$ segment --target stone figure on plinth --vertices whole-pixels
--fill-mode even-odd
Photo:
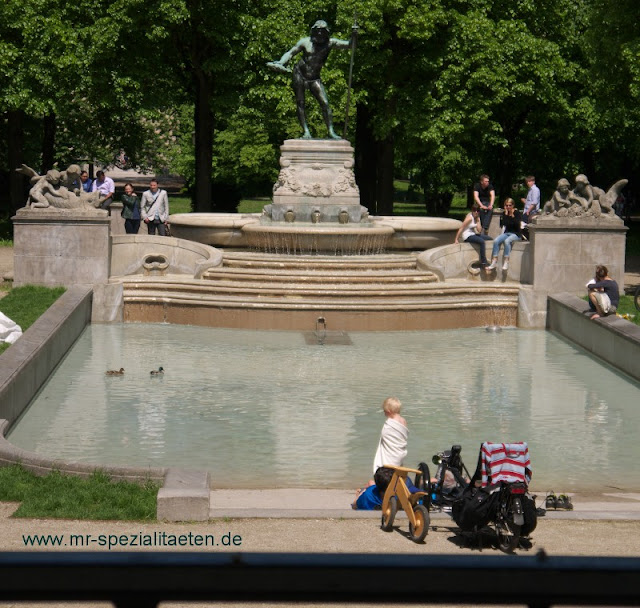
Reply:
[[[334,131],[331,111],[327,94],[321,79],[321,71],[332,48],[345,49],[352,48],[355,42],[358,27],[353,25],[351,40],[342,40],[330,37],[330,33],[327,23],[320,19],[312,26],[310,36],[301,39],[277,61],[267,63],[271,69],[281,72],[292,72],[292,84],[296,98],[298,120],[303,130],[302,139],[312,139],[307,123],[305,107],[305,92],[309,89],[320,105],[330,139],[342,139]],[[285,66],[297,53],[302,53],[302,57],[296,64],[292,70]]]
[[[29,177],[31,186],[25,208],[53,208],[63,210],[85,210],[98,208],[102,200],[98,192],[86,193],[80,186],[80,168],[76,165],[70,165],[66,170],[61,172],[54,169],[50,170],[44,175],[39,175],[35,170],[23,164],[17,171]]]
[[[603,189],[591,185],[587,177],[580,173],[575,180],[576,184],[574,190],[570,191],[568,179],[563,178],[559,180],[556,191],[548,202],[543,207],[543,217],[573,218],[618,219],[614,212],[613,206],[622,189],[626,186],[628,180],[624,179],[617,181],[606,193]]]

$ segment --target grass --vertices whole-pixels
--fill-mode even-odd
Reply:
[[[0,299],[0,311],[20,326],[23,332],[27,330],[65,291],[64,287],[51,288],[39,286],[28,285],[11,289],[7,295]],[[0,354],[9,348],[10,344],[0,344]]]
[[[617,313],[625,318],[630,321],[640,326],[640,312],[635,307],[632,295],[621,295],[617,311]]]
[[[0,468],[0,501],[22,503],[13,517],[98,520],[135,520],[150,521],[156,519],[156,500],[159,484],[148,480],[143,486],[128,482],[113,482],[104,472],[96,471],[87,479],[66,475],[55,471],[44,477],[39,477],[28,471],[18,464]]]

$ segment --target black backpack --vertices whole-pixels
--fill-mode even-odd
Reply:
[[[452,505],[452,517],[456,524],[464,531],[472,531],[488,524],[492,519],[495,514],[499,498],[500,492],[496,491],[491,493],[482,488],[473,487],[472,484],[465,489],[461,498]]]

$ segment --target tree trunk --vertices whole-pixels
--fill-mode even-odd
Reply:
[[[377,215],[376,196],[376,175],[377,167],[375,150],[376,150],[375,142],[372,131],[369,125],[369,114],[368,110],[364,105],[357,104],[356,123],[355,164],[355,175],[360,193],[360,203],[368,209],[370,214]]]
[[[25,176],[15,170],[20,167],[24,159],[23,154],[24,138],[23,125],[24,113],[20,110],[7,112],[8,126],[8,152],[9,174],[9,184],[11,213],[25,205],[27,194],[27,181]]]
[[[361,204],[367,208],[372,215],[389,215],[393,214],[394,184],[394,142],[392,134],[388,136],[383,140],[376,140],[370,125],[370,116],[369,111],[366,107],[358,105],[357,110],[355,167],[356,179],[359,187]]]
[[[211,76],[200,70],[196,70],[194,75],[196,91],[195,108],[195,183],[192,206],[195,212],[212,212],[213,206],[211,180],[213,152],[213,116],[210,106],[213,86]]]
[[[42,161],[41,174],[44,174],[54,166],[55,150],[56,118],[55,113],[52,112],[44,116],[43,121]]]
[[[377,183],[376,194],[378,215],[393,215],[394,183],[394,141],[392,135],[388,135],[384,140],[377,142]]]

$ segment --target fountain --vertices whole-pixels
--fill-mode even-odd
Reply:
[[[388,249],[425,249],[454,242],[459,221],[416,217],[408,222],[394,222],[389,218],[371,218],[367,209],[361,205],[354,174],[354,151],[349,142],[335,134],[328,98],[321,79],[321,71],[332,49],[350,49],[352,68],[358,28],[354,21],[350,41],[330,37],[329,24],[319,19],[311,28],[310,36],[302,38],[277,61],[268,62],[267,66],[277,73],[292,73],[292,85],[296,95],[297,114],[303,133],[301,139],[287,139],[281,147],[280,171],[273,189],[273,202],[264,207],[262,215],[235,218],[218,214],[180,214],[170,216],[173,236],[222,247],[248,247],[268,253],[354,255],[378,254]],[[320,105],[329,139],[312,139],[306,117],[305,96],[308,89]],[[301,58],[292,69],[286,65],[298,54]],[[349,93],[352,86],[349,74]]]
[[[361,204],[353,170],[355,152],[347,140],[290,139],[281,146],[280,173],[273,187],[273,201],[264,207],[262,214],[230,214],[204,213],[171,215],[170,222],[173,236],[225,248],[248,248],[268,253],[294,255],[367,255],[399,250],[427,249],[453,243],[460,221],[444,218],[412,217],[408,218],[372,217]]]

